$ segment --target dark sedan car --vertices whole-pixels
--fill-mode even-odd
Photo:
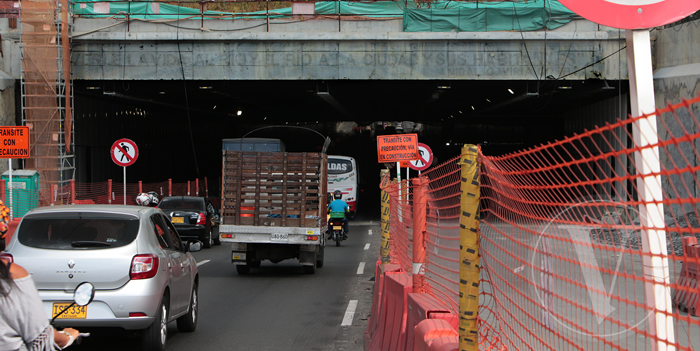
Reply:
[[[218,236],[215,232],[218,221],[215,209],[209,200],[205,197],[191,196],[170,196],[162,199],[158,206],[170,219],[182,239],[182,240],[195,239],[202,241],[205,248],[209,248],[214,244],[219,245],[220,243]]]

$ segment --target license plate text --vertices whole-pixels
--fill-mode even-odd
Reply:
[[[74,305],[57,317],[57,319],[85,319],[87,315],[87,306],[82,306]],[[54,317],[71,304],[69,303],[54,303],[53,306],[52,313]]]

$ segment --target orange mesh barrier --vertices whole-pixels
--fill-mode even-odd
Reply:
[[[413,223],[411,209],[411,181],[404,180],[398,183],[393,182],[385,189],[390,196],[390,206],[391,214],[390,231],[391,235],[390,246],[390,254],[391,262],[400,265],[403,270],[410,273],[412,264],[412,230]]]
[[[460,184],[459,173],[458,157],[422,173],[429,180],[425,188],[427,201],[426,232],[424,239],[426,258],[424,267],[425,280],[421,289],[443,303],[454,313],[458,313],[459,245]],[[398,183],[394,182],[384,188],[390,196],[391,215],[390,220],[390,251],[391,263],[398,264],[406,273],[411,273],[413,260],[413,195],[416,190],[414,178]]]
[[[683,298],[680,293],[698,294],[696,275],[698,258],[683,253],[683,238],[697,238],[700,234],[697,218],[700,192],[698,150],[700,97],[655,112],[659,132],[635,135],[636,130],[644,130],[648,125],[647,116],[631,118],[549,144],[500,157],[482,156],[481,191],[483,218],[481,223],[482,285],[481,323],[482,345],[511,350],[687,350],[700,348],[700,323],[692,310],[698,299]]]
[[[40,191],[25,191],[15,190],[14,201],[21,209],[27,209],[16,213],[23,213],[38,206],[68,204],[107,204],[124,205],[124,183],[109,180],[104,182],[82,183],[72,181],[67,185],[60,187],[52,185],[50,189],[51,195],[46,202],[38,201]],[[176,183],[169,181],[164,181],[152,183],[126,183],[126,205],[135,205],[136,196],[141,192],[155,191],[161,199],[166,196],[188,196],[188,184],[190,188],[189,195],[194,196],[206,196],[208,192],[205,186],[209,185],[204,177],[203,179],[186,182]],[[0,184],[0,194],[4,194],[5,185]],[[5,197],[9,202],[9,191]],[[200,186],[197,192],[197,185]]]
[[[428,204],[426,246],[427,263],[425,269],[427,286],[424,290],[444,303],[450,308],[453,313],[458,314],[459,293],[459,275],[460,211],[460,175],[459,156],[423,173],[429,180],[427,195]]]
[[[700,255],[698,214],[700,193],[700,139],[700,97],[656,111],[654,115],[630,118],[545,145],[499,157],[480,155],[481,210],[480,247],[481,259],[479,325],[480,349],[492,350],[700,350]],[[454,158],[422,174],[427,180],[427,228],[423,243],[413,243],[413,194],[417,191],[412,180],[397,183],[381,182],[391,197],[390,244],[391,263],[397,264],[408,274],[418,272],[412,254],[414,245],[424,245],[426,249],[423,286],[416,287],[436,298],[455,313],[459,313],[459,231],[460,199],[459,158]],[[649,120],[656,120],[657,132],[649,133]]]

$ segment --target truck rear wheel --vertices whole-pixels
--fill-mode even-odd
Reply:
[[[250,266],[246,265],[236,265],[236,269],[238,274],[241,275],[247,275],[250,271]]]

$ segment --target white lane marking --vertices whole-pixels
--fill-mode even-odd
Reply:
[[[358,274],[363,274],[365,266],[366,263],[364,262],[360,262],[360,263],[357,270],[357,274],[360,275]]]
[[[204,260],[200,262],[197,262],[197,266],[200,266],[209,262],[211,261],[209,260]]]
[[[370,246],[370,243],[366,243],[365,248],[364,246],[364,250],[369,250]]]
[[[368,235],[372,235],[373,233],[372,229],[369,229],[368,231]]]
[[[341,326],[348,326],[352,325],[356,308],[357,308],[358,300],[350,300],[343,319]]]

